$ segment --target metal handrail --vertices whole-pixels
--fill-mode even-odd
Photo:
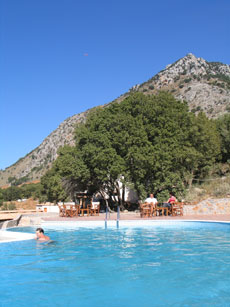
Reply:
[[[106,209],[105,222],[105,229],[107,229],[107,225],[108,215],[108,209],[106,205]]]
[[[120,207],[118,204],[117,211],[117,220],[116,223],[118,229],[119,227],[120,213]]]

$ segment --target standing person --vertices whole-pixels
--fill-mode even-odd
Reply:
[[[41,228],[37,228],[36,231],[36,239],[39,241],[50,241],[50,237],[49,237],[44,234],[44,230]]]

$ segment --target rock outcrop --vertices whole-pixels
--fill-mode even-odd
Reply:
[[[121,102],[133,92],[142,92],[145,94],[156,94],[160,89],[171,93],[178,99],[187,101],[191,111],[196,113],[202,110],[211,118],[215,118],[227,112],[230,112],[230,66],[217,62],[208,62],[201,58],[196,57],[190,53],[176,62],[169,65],[163,70],[145,83],[136,85],[131,88],[129,92],[122,95],[112,102]],[[57,156],[57,151],[59,147],[66,144],[70,145],[74,145],[74,131],[76,124],[85,120],[89,111],[74,115],[67,119],[43,141],[41,145],[11,166],[0,172],[0,186],[7,184],[10,178],[20,179],[18,178],[25,178],[25,181],[30,181],[38,179],[45,173]]]

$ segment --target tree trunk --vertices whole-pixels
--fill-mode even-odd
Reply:
[[[119,186],[119,184],[120,183],[116,182],[116,190],[118,198],[118,202],[121,210],[125,210],[124,202],[122,202],[122,198],[120,194],[120,190],[121,190]],[[122,188],[123,190],[123,187]]]
[[[193,182],[194,176],[194,170],[191,171],[191,176],[188,181],[189,190],[191,187]]]
[[[99,192],[104,200],[106,205],[107,210],[111,213],[112,212],[113,212],[110,207],[108,201],[107,196],[106,198],[106,193],[103,191],[99,191]]]

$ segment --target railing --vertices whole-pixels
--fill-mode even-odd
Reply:
[[[106,205],[106,209],[105,222],[105,229],[107,229],[107,225],[108,215],[108,208]]]
[[[117,221],[116,222],[117,228],[119,228],[119,224],[120,214],[120,207],[118,204],[117,211]]]

